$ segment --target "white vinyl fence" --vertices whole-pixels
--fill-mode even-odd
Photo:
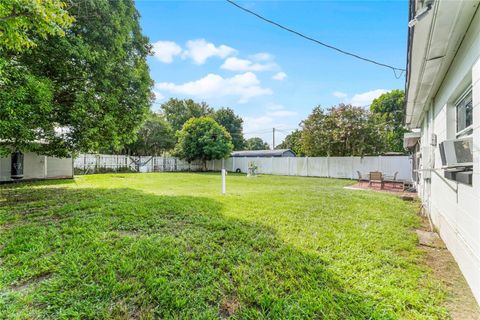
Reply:
[[[188,171],[198,171],[202,170],[203,166],[201,163],[197,162],[188,163],[188,162],[172,157],[146,156],[109,155],[101,154],[81,154],[74,159],[74,169],[77,174],[83,174],[107,172],[165,172]]]
[[[384,175],[391,176],[398,172],[397,179],[411,181],[412,167],[412,160],[407,156],[369,156],[365,157],[272,157],[268,158],[256,157],[239,157],[225,159],[225,166],[228,171],[246,173],[250,162],[254,163],[258,167],[257,172],[263,174],[300,176],[325,177],[353,179],[358,179],[358,171],[365,177],[371,171],[381,171]],[[74,161],[74,169],[77,174],[83,174],[109,172],[165,172],[188,171],[200,171],[204,168],[201,162],[190,163],[173,157],[138,156],[91,154],[81,154]],[[211,171],[219,171],[222,167],[222,160],[207,161],[207,169]]]
[[[358,179],[358,172],[365,178],[370,171],[379,171],[388,176],[394,176],[397,171],[397,179],[411,181],[412,179],[412,161],[409,156],[367,156],[365,157],[273,157],[268,158],[258,157],[241,157],[229,158],[225,160],[225,166],[228,171],[246,173],[250,162],[252,162],[258,167],[257,172],[265,174],[282,175],[324,177],[354,179]],[[217,171],[221,169],[223,160],[207,161],[207,169],[213,171]]]

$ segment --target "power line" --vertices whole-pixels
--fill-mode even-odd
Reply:
[[[226,1],[239,9],[244,11],[264,21],[303,38],[318,44],[341,53],[364,61],[380,66],[390,69],[393,71],[395,78],[399,79],[403,74],[406,70],[406,69],[394,67],[394,66],[383,63],[367,58],[358,55],[341,49],[318,40],[294,30],[284,26],[263,16],[244,7],[243,7],[231,0],[226,0]],[[401,71],[399,75],[397,75],[397,71]]]
[[[284,136],[288,136],[289,134],[277,129],[276,132],[283,134]]]

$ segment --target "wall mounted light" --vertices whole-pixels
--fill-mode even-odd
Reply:
[[[418,12],[413,19],[408,22],[408,27],[411,28],[416,25],[419,21],[423,19],[431,9],[433,5],[434,0],[428,0],[424,2],[424,7],[420,10]]]

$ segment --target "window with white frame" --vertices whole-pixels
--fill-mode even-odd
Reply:
[[[473,119],[472,112],[473,114],[472,91],[469,87],[460,97],[455,104],[456,112],[456,138],[467,136],[472,134],[473,130]]]

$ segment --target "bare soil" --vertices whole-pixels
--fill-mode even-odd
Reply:
[[[442,281],[447,289],[446,306],[452,319],[457,320],[480,320],[480,308],[473,295],[455,260],[441,239],[436,233],[431,234],[428,221],[424,216],[424,220],[421,229],[416,231],[419,236],[419,246],[426,254],[426,263],[433,271],[436,277]]]

